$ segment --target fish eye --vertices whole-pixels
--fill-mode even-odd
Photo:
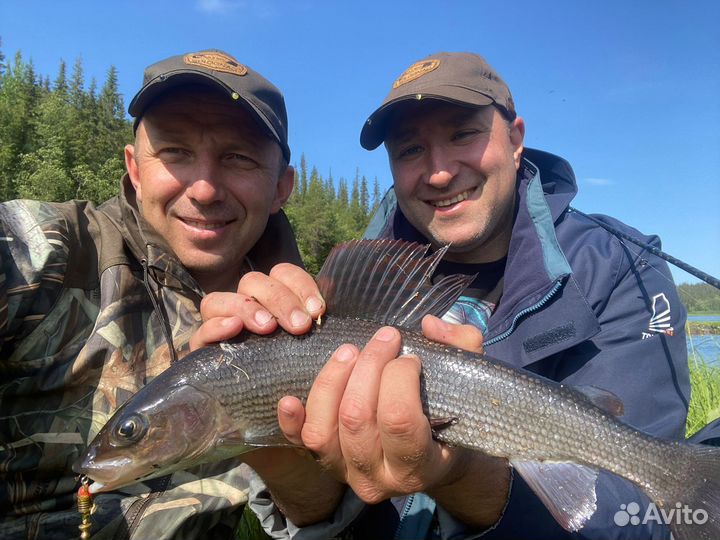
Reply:
[[[123,419],[118,424],[113,431],[114,441],[118,446],[123,446],[131,444],[141,439],[147,431],[148,424],[146,419],[144,416],[137,414],[133,414]]]

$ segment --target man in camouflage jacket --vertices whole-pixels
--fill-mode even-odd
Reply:
[[[287,119],[282,94],[264,78],[221,51],[206,51],[165,59],[147,68],[143,86],[129,108],[136,121],[136,144],[125,149],[129,175],[124,176],[120,195],[97,207],[87,202],[49,203],[34,201],[10,201],[0,205],[0,508],[0,539],[62,539],[79,537],[80,516],[74,502],[80,479],[72,471],[72,464],[116,408],[148,381],[188,351],[188,341],[201,324],[200,303],[207,292],[237,289],[241,274],[253,269],[266,272],[279,261],[301,264],[291,228],[279,208],[291,191],[293,170],[288,166]],[[225,462],[196,468],[96,496],[91,521],[92,538],[174,538],[231,537],[241,506],[247,499],[247,468]],[[270,184],[248,185],[254,192],[269,191],[265,206],[240,192],[236,183],[266,181]],[[170,129],[188,140],[172,140],[163,130],[163,118],[181,118]],[[207,278],[225,274],[224,283]]]

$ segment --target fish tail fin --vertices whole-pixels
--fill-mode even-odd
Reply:
[[[668,494],[656,493],[657,513],[670,528],[675,540],[720,540],[720,447],[693,444],[688,446],[683,445],[683,455],[680,457],[683,469],[681,487]]]

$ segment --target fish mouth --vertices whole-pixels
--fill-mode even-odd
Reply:
[[[473,189],[468,189],[452,197],[440,200],[426,200],[427,204],[437,208],[445,208],[453,205],[463,201],[469,198],[470,194],[475,190]]]
[[[117,455],[110,458],[106,457],[99,461],[96,458],[97,453],[95,448],[91,447],[86,454],[75,461],[72,468],[74,472],[86,476],[94,482],[90,484],[90,492],[92,493],[114,489],[142,480],[144,478],[137,478],[137,470],[131,478],[126,473],[133,468],[131,466],[133,462],[131,457]]]

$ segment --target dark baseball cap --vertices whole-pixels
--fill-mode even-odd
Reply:
[[[152,101],[164,92],[182,85],[199,84],[214,85],[227,92],[230,100],[238,102],[242,106],[255,118],[260,126],[280,145],[284,157],[289,163],[290,151],[288,144],[287,114],[283,96],[279,90],[263,76],[237,61],[234,57],[220,50],[213,49],[174,56],[155,63],[145,69],[142,87],[129,104],[129,114],[135,118],[135,130],[141,117]]]
[[[395,106],[399,103],[410,100],[432,99],[441,100],[464,106],[476,107],[494,104],[508,120],[513,120],[516,116],[513,99],[507,85],[492,67],[479,55],[468,53],[453,53],[441,52],[427,57],[411,65],[394,82],[391,90],[379,108],[372,113],[363,126],[360,137],[361,144],[365,149],[372,150],[378,147],[385,139],[388,121]]]

